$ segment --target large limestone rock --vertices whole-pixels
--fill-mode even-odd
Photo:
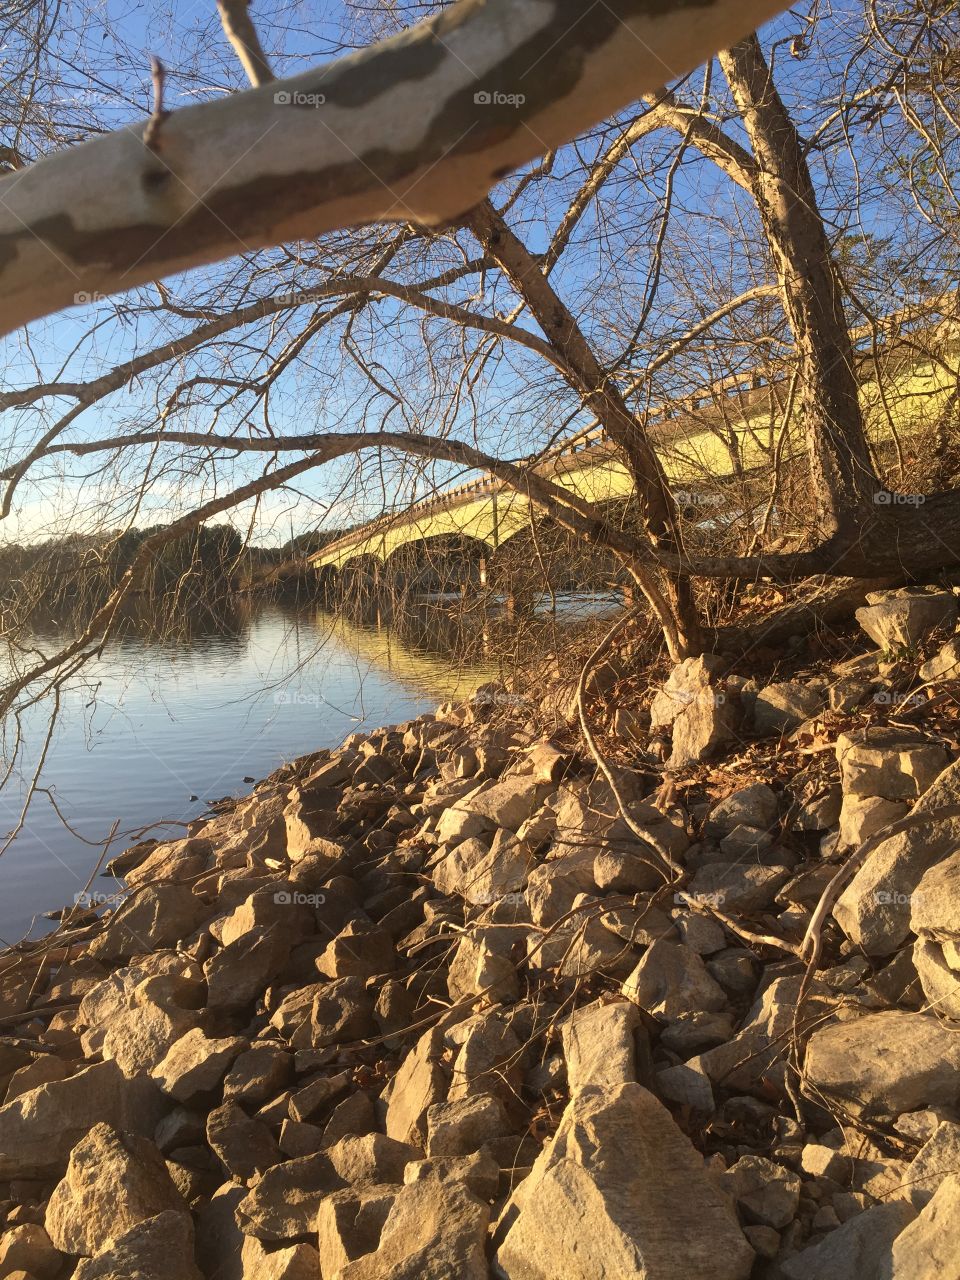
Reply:
[[[829,1233],[822,1241],[797,1253],[781,1264],[781,1270],[788,1280],[864,1280],[889,1276],[890,1252],[895,1240],[914,1218],[914,1211],[901,1200],[872,1206]],[[925,1273],[926,1280],[936,1273]]]
[[[319,1261],[317,1248],[305,1243],[298,1243],[268,1251],[263,1242],[252,1236],[244,1236],[241,1254],[243,1280],[317,1280],[319,1273]]]
[[[91,1066],[71,1078],[49,1083],[20,1096],[0,1110],[0,1179],[60,1177],[76,1144],[99,1122],[144,1137],[151,1136],[165,1109],[162,1096],[152,1082],[145,1078],[126,1080],[114,1061]]]
[[[837,902],[833,914],[847,936],[870,955],[889,955],[900,947],[911,930],[912,898],[926,872],[960,847],[960,817],[946,819],[937,818],[883,841],[866,860]],[[914,806],[911,816],[930,814],[943,807],[960,803],[960,761],[955,761],[942,772]]]
[[[258,1000],[264,991],[278,976],[289,958],[291,942],[280,924],[253,928],[218,951],[205,962],[204,973],[208,988],[208,1008],[228,1012],[238,1011]]]
[[[490,1094],[480,1094],[460,1101],[434,1104],[427,1113],[427,1156],[432,1157],[459,1157],[478,1150],[484,1143],[510,1133],[511,1125],[502,1101]]]
[[[97,983],[84,994],[79,1007],[77,1023],[80,1028],[84,1053],[89,1057],[101,1053],[106,1036],[118,1018],[132,1006],[134,991],[150,978],[166,976],[169,980],[164,990],[154,989],[153,999],[164,1005],[174,1004],[182,1008],[199,1008],[203,1002],[202,970],[186,956],[161,951],[137,964],[117,969],[108,977]]]
[[[742,1233],[730,1202],[715,1181],[704,1170],[702,1158],[655,1097],[638,1084],[628,1083],[614,1089],[590,1087],[571,1098],[558,1130],[505,1211],[502,1226],[508,1228],[496,1256],[500,1274],[510,1280],[595,1280],[603,1275],[625,1280],[747,1280],[754,1256]]]
[[[937,1192],[916,1219],[899,1234],[893,1244],[892,1267],[886,1272],[892,1280],[960,1280],[960,1176],[953,1174],[942,1182]]]
[[[13,1278],[28,1275],[38,1280],[54,1280],[60,1272],[64,1260],[62,1255],[53,1245],[47,1233],[42,1226],[30,1222],[20,1224],[4,1232],[0,1239],[0,1276]]]
[[[102,1253],[91,1259],[81,1259],[72,1280],[205,1280],[195,1263],[192,1222],[189,1215],[182,1212],[166,1211],[135,1226],[118,1238]]]
[[[224,1080],[223,1099],[257,1105],[278,1094],[287,1083],[293,1072],[293,1055],[279,1045],[267,1043],[256,1043],[239,1055]]]
[[[553,788],[530,775],[509,777],[489,784],[484,784],[461,801],[458,807],[487,821],[491,827],[502,827],[514,832],[537,810]]]
[[[337,1280],[454,1280],[488,1280],[489,1273],[484,1248],[490,1212],[489,1207],[459,1183],[429,1176],[401,1188],[388,1214],[377,1250],[346,1265],[337,1275]]]
[[[723,1184],[736,1201],[745,1220],[751,1224],[762,1225],[778,1230],[787,1226],[797,1216],[801,1185],[800,1178],[790,1170],[770,1160],[752,1155],[742,1157],[722,1175]]]
[[[881,797],[889,801],[914,801],[924,794],[948,763],[949,758],[944,744],[930,740],[917,730],[893,727],[869,727],[838,735],[835,754],[840,766],[843,789],[847,796]]]
[[[960,679],[960,637],[952,637],[935,656],[919,667],[919,678],[925,682],[932,682],[942,680],[955,680]]]
[[[346,1188],[324,1198],[318,1211],[317,1226],[321,1277],[325,1280],[341,1276],[341,1270],[349,1262],[377,1250],[386,1219],[401,1189],[396,1185],[372,1186],[358,1189]]]
[[[186,1212],[186,1207],[169,1174],[164,1159],[153,1143],[139,1137],[119,1133],[106,1124],[98,1124],[73,1148],[64,1178],[54,1190],[47,1207],[45,1225],[53,1244],[64,1253],[92,1256],[101,1252],[134,1226],[168,1210]]]
[[[243,1270],[243,1280],[316,1280],[320,1273],[320,1261],[313,1244],[293,1244],[277,1249],[268,1249],[265,1244],[254,1235],[244,1235],[241,1253],[241,1266]]]
[[[452,1066],[448,1100],[455,1101],[490,1092],[509,1102],[519,1084],[519,1061],[523,1049],[512,1027],[494,1011],[470,1017],[451,1029],[446,1040],[458,1047]]]
[[[705,833],[710,836],[719,837],[725,836],[741,825],[767,831],[777,820],[779,806],[776,793],[765,783],[755,783],[731,793],[712,808],[705,823]]]
[[[734,916],[766,910],[772,906],[779,891],[791,877],[791,869],[779,865],[767,866],[751,862],[707,863],[699,869],[683,892],[694,901],[702,901]]]
[[[268,1170],[238,1205],[236,1210],[237,1220],[244,1234],[253,1235],[262,1240],[283,1242],[310,1235],[315,1228],[318,1210],[325,1197],[344,1188],[345,1184],[327,1154],[322,1152],[281,1163]]]
[[[824,706],[824,695],[822,691],[800,682],[782,682],[768,685],[758,692],[753,709],[753,720],[756,731],[762,735],[787,732],[806,720],[818,714]]]
[[[902,1190],[915,1209],[920,1210],[928,1204],[946,1178],[960,1170],[960,1125],[949,1121],[942,1121],[937,1127],[906,1170]]]
[[[159,1086],[165,1093],[181,1102],[188,1102],[195,1097],[209,1092],[219,1085],[230,1065],[248,1046],[248,1041],[240,1036],[214,1039],[208,1037],[196,1026],[175,1042],[152,1073]]]
[[[753,1003],[741,1028],[733,1039],[708,1050],[681,1067],[667,1069],[658,1079],[672,1071],[683,1081],[687,1069],[702,1073],[708,1080],[724,1087],[754,1091],[759,1083],[767,1090],[781,1087],[801,978],[792,975],[777,978],[764,987]],[[825,986],[815,980],[810,989],[805,1007],[805,1015],[814,1019],[828,1012],[831,1006]]]
[[[933,1014],[886,1011],[823,1027],[810,1035],[805,1060],[805,1077],[812,1094],[836,1098],[857,1111],[873,1115],[894,1116],[928,1105],[955,1105],[960,1098],[960,1035],[944,1027]]]
[[[407,1054],[399,1069],[382,1095],[387,1105],[386,1132],[392,1138],[418,1146],[421,1150],[425,1149],[427,1133],[427,1112],[431,1106],[446,1099],[449,1080],[448,1074],[441,1064],[444,1054],[443,1034],[439,1028],[430,1028]]]
[[[624,1083],[636,1081],[636,1036],[640,1027],[640,1014],[635,1005],[626,1001],[605,1004],[598,1001],[574,1011],[562,1026],[562,1037],[568,1082],[571,1093],[590,1085],[614,1088]]]
[[[908,803],[888,800],[881,797],[865,797],[849,794],[843,798],[839,820],[839,845],[843,848],[858,847],[870,837],[897,820],[906,816],[909,811]]]
[[[947,964],[941,944],[921,937],[914,945],[913,953],[914,963],[928,1007],[940,1017],[960,1022],[960,973]]]
[[[170,947],[189,937],[210,915],[210,909],[194,894],[188,885],[174,884],[147,885],[133,894],[108,918],[105,931],[89,944],[88,956],[100,960],[116,960],[149,953]]]
[[[736,710],[717,683],[725,665],[720,657],[710,654],[686,659],[674,667],[662,689],[655,697],[651,706],[651,729],[672,726],[673,744],[670,765],[677,767],[704,759],[719,746],[733,737],[738,718]]]
[[[855,616],[861,627],[881,650],[891,652],[916,646],[935,627],[955,627],[958,614],[956,599],[951,592],[917,592],[903,589],[896,591],[872,593],[868,595],[869,605],[857,609]]]
[[[515,966],[499,945],[503,935],[494,930],[479,929],[462,938],[451,961],[448,977],[448,988],[451,999],[455,1002],[484,992],[492,1002],[515,999],[519,991],[519,978]]]
[[[104,1058],[114,1060],[126,1076],[131,1078],[143,1073],[152,1073],[177,1041],[196,1025],[199,1015],[195,1009],[185,1008],[178,1002],[184,992],[180,981],[175,975],[159,975],[147,979],[131,991],[126,1006],[111,1019],[104,1034],[101,1051]]]
[[[207,1117],[206,1130],[207,1143],[230,1176],[242,1180],[252,1178],[280,1162],[283,1157],[273,1136],[265,1124],[245,1112],[237,1103],[227,1102],[211,1111]]]
[[[926,871],[911,899],[910,926],[912,931],[922,937],[936,938],[941,940],[960,939],[960,849]]]
[[[726,993],[709,973],[700,955],[691,948],[682,943],[659,939],[650,946],[623,985],[623,994],[651,1014],[669,1021],[701,1010],[714,1011],[722,1009],[727,1003]]]
[[[332,939],[316,963],[317,970],[331,979],[358,977],[365,980],[375,975],[391,972],[397,966],[397,955],[390,937],[386,931],[365,921],[354,920],[348,922],[336,937]]]

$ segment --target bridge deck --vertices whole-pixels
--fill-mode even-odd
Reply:
[[[684,414],[672,417],[662,412],[653,427],[654,443],[671,486],[704,492],[734,475],[733,441],[745,472],[770,464],[777,446],[779,416],[770,410],[786,398],[786,381],[763,385],[741,379],[726,379],[687,401]],[[328,545],[309,559],[315,567],[341,567],[365,555],[383,562],[403,544],[451,535],[474,538],[494,548],[529,527],[533,515],[528,497],[488,477],[447,490],[395,514],[383,516]],[[909,346],[896,357],[898,367],[885,376],[881,395],[872,358],[861,360],[861,397],[870,435],[879,442],[897,433],[912,434],[934,425],[958,387],[943,365],[919,358]],[[602,503],[630,497],[634,491],[631,475],[601,429],[594,428],[577,435],[533,465],[537,472],[589,502]],[[788,456],[802,445],[796,429],[786,451]],[[952,336],[956,326],[951,325],[951,347],[960,346]]]

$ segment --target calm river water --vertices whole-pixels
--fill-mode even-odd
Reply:
[[[480,682],[497,677],[498,666],[484,655],[482,620],[455,624],[437,603],[402,628],[339,619],[314,608],[243,604],[230,624],[198,630],[177,642],[153,643],[132,637],[117,641],[66,697],[51,742],[41,782],[51,793],[35,796],[22,830],[0,859],[0,939],[10,943],[30,931],[49,927],[39,913],[71,903],[86,883],[101,851],[93,846],[119,824],[111,856],[133,841],[122,834],[157,823],[146,835],[177,836],[181,824],[204,813],[209,799],[241,794],[284,761],[320,747],[334,746],[355,729],[402,721],[451,698],[466,698]],[[22,793],[13,782],[0,795],[0,828],[10,832],[18,821]],[[24,724],[29,757],[38,758],[47,722],[37,715]],[[616,606],[607,600],[566,600],[566,616],[608,611]],[[64,638],[52,630],[37,640],[45,650]]]

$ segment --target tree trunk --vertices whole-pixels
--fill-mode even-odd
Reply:
[[[757,37],[752,35],[718,56],[751,143],[756,162],[753,177],[754,192],[798,354],[802,409],[810,471],[820,517],[820,536],[841,551],[857,538],[859,526],[867,514],[875,514],[874,497],[881,487],[875,475],[864,431],[853,349],[843,309],[841,292],[810,174],[795,127],[777,91]]]
[[[677,552],[680,547],[675,505],[662,467],[643,430],[595,356],[580,327],[542,271],[539,260],[530,253],[487,199],[463,219],[514,285],[566,367],[566,378],[624,453],[634,481],[648,537],[656,548]],[[673,639],[664,628],[671,655],[677,658],[699,653],[702,646],[701,630],[690,579],[684,575],[665,576],[658,588],[669,603],[676,635]],[[638,568],[637,583],[648,596],[650,570]]]

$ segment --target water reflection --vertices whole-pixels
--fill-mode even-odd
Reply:
[[[0,861],[0,938],[11,940],[27,931],[35,915],[69,901],[83,888],[100,851],[88,842],[101,841],[116,822],[123,833],[156,823],[152,835],[176,835],[215,798],[248,790],[247,778],[260,778],[288,759],[323,746],[334,746],[357,728],[401,721],[450,699],[467,697],[480,683],[509,673],[513,653],[564,626],[563,618],[617,609],[615,597],[568,597],[555,615],[535,604],[528,617],[510,619],[503,609],[476,610],[454,597],[428,597],[391,612],[367,606],[333,612],[313,604],[267,603],[239,596],[216,612],[182,618],[176,632],[161,639],[143,608],[129,610],[122,631],[93,666],[67,690],[50,745],[43,779],[51,794],[36,798],[22,831]],[[23,717],[24,750],[17,778],[0,795],[0,826],[9,831],[18,818],[25,785],[42,748],[48,721],[39,707]],[[51,616],[39,621],[33,639],[37,650],[48,653],[70,637],[66,622]],[[74,830],[68,830],[56,815],[54,802]],[[119,837],[112,853],[130,842]],[[6,753],[13,746],[8,726]]]

